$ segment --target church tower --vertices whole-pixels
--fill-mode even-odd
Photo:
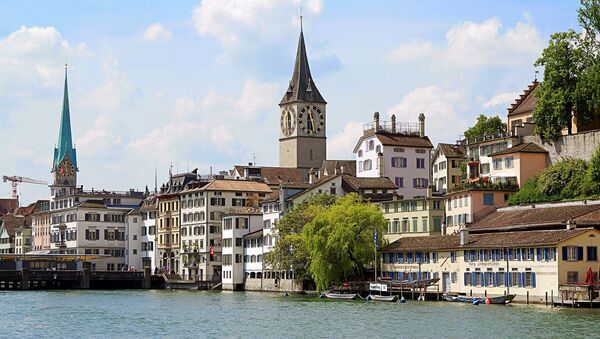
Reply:
[[[307,175],[310,168],[320,168],[326,157],[326,102],[319,92],[310,72],[302,28],[301,29],[293,74],[287,90],[280,102],[280,128],[279,151],[280,166],[302,169]]]
[[[65,64],[65,74],[64,91],[63,104],[59,132],[58,143],[54,150],[53,164],[51,172],[53,173],[54,182],[52,186],[59,187],[69,187],[74,188],[77,184],[77,175],[78,169],[77,165],[76,152],[75,148],[73,147],[71,129],[70,114],[68,94],[67,73],[67,67]]]

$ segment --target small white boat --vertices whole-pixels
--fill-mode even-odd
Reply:
[[[357,294],[352,294],[330,293],[324,293],[319,297],[324,298],[334,299],[347,300],[354,300],[359,298],[361,297]]]
[[[369,294],[367,297],[367,300],[372,301],[391,302],[395,302],[398,300],[398,296],[396,295],[391,295],[385,296]]]

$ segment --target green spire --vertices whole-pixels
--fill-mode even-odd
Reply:
[[[72,139],[68,93],[67,70],[67,65],[65,65],[65,71],[64,94],[59,133],[58,144],[54,151],[54,161],[52,171],[56,171],[61,162],[67,157],[75,169],[77,169],[76,151],[73,147]]]

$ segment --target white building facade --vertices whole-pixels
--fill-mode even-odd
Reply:
[[[255,253],[245,259],[249,261],[252,255],[253,261],[245,263],[244,258],[245,253],[244,246],[244,236],[255,232],[256,237],[247,240],[254,244],[253,248],[262,252],[262,246],[257,246],[257,241],[262,239],[259,232],[262,230],[263,222],[261,213],[249,213],[245,214],[228,214],[223,216],[222,223],[223,236],[222,241],[222,286],[224,290],[243,290],[245,278],[244,268],[250,269],[254,272],[262,272],[262,253],[258,259]]]

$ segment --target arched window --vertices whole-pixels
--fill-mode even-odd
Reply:
[[[368,146],[367,150],[370,151],[374,149],[374,142],[375,141],[372,140],[368,141]]]
[[[363,156],[363,152],[364,151],[360,150],[358,152],[358,157],[362,157]]]
[[[376,151],[377,153],[381,153],[381,145],[377,145],[376,147]]]

